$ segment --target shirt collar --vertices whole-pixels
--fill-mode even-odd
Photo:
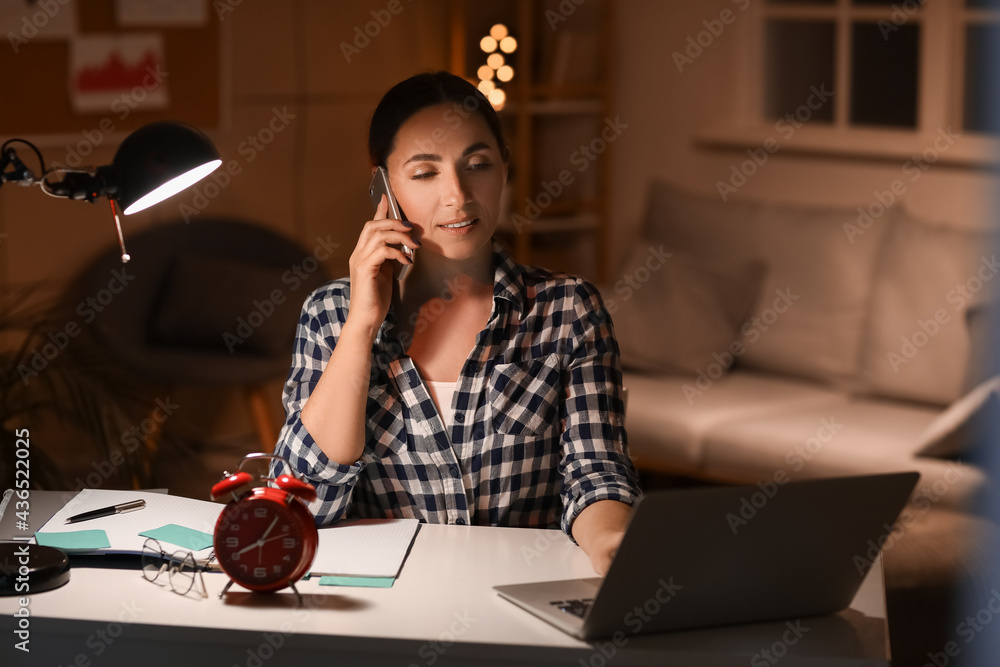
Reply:
[[[493,248],[495,269],[494,288],[494,304],[499,300],[504,300],[510,303],[513,310],[523,317],[526,304],[524,274],[522,267],[514,262],[509,253],[498,243],[494,241]]]

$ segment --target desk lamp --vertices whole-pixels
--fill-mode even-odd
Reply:
[[[216,149],[207,136],[192,126],[177,122],[163,121],[141,127],[122,141],[110,165],[98,167],[94,170],[53,168],[47,171],[40,150],[24,139],[11,139],[0,146],[0,186],[6,182],[16,182],[22,185],[37,185],[49,196],[93,202],[96,198],[105,196],[109,199],[122,252],[123,263],[129,260],[124,244],[118,210],[127,215],[141,211],[189,187],[216,169],[222,162]],[[23,164],[10,144],[21,142],[34,150],[40,164],[41,174],[38,178]],[[53,183],[49,177],[62,173],[63,179]]]

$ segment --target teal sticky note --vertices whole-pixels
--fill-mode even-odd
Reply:
[[[161,527],[140,532],[139,536],[155,538],[162,543],[169,543],[192,551],[196,551],[207,548],[213,545],[213,535],[190,528],[174,524],[167,524]]]
[[[39,532],[35,534],[36,542],[40,545],[52,547],[70,551],[93,550],[111,547],[110,542],[105,531],[98,529],[49,533]]]
[[[394,577],[360,577],[338,576],[321,576],[319,584],[326,586],[343,586],[364,587],[387,588],[392,587],[395,579]]]

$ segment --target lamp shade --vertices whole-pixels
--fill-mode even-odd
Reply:
[[[194,127],[178,122],[162,121],[143,126],[124,139],[117,150],[111,166],[115,183],[113,195],[126,215],[138,212],[163,200],[199,181],[221,165],[221,159],[210,138]]]

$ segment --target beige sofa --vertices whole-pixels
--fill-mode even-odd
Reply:
[[[633,458],[639,468],[721,481],[780,485],[791,479],[916,469],[922,476],[910,504],[917,508],[966,509],[986,482],[983,472],[967,460],[970,426],[997,394],[974,350],[999,265],[987,235],[923,222],[896,205],[839,210],[771,205],[691,195],[669,185],[654,183],[640,237],[610,284],[601,287],[619,336],[628,394],[626,421]]]

